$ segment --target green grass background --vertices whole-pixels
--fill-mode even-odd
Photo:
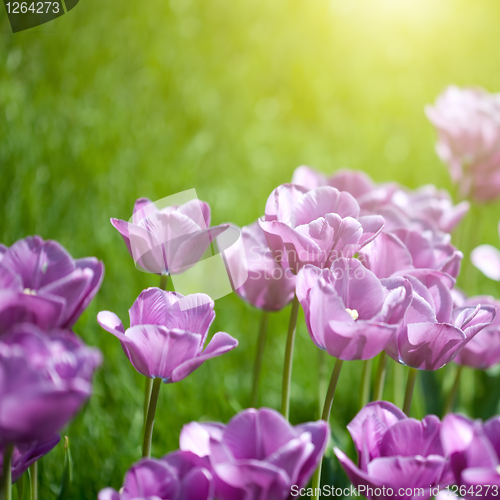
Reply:
[[[276,185],[289,181],[295,167],[304,163],[329,173],[339,168],[364,169],[378,181],[396,180],[413,188],[429,182],[451,190],[448,174],[434,153],[434,132],[422,111],[448,83],[483,86],[492,91],[500,90],[500,6],[497,0],[265,0],[151,0],[147,1],[81,0],[76,9],[52,23],[13,35],[2,7],[0,18],[0,241],[8,245],[30,233],[60,241],[76,258],[94,254],[105,262],[106,274],[101,291],[74,329],[88,342],[104,352],[104,364],[96,376],[94,396],[65,432],[70,438],[75,465],[71,499],[93,499],[103,486],[120,487],[125,470],[140,457],[143,379],[133,370],[115,338],[99,328],[94,317],[103,308],[117,312],[127,325],[127,310],[143,288],[157,285],[157,277],[137,272],[109,217],[129,218],[135,198],[145,196],[156,199],[190,188],[211,205],[213,223],[249,224],[262,214],[267,196]],[[260,314],[233,295],[216,301],[217,318],[211,332],[225,330],[241,342],[237,350],[206,364],[181,383],[161,387],[152,452],[157,457],[177,448],[181,425],[195,419],[228,421],[237,410],[248,405],[255,341]],[[299,318],[292,389],[291,418],[294,423],[318,418],[318,353]],[[471,249],[482,241],[497,245],[498,203],[476,208],[464,223],[464,268],[460,283],[468,293],[499,293],[498,285],[479,274],[467,261]],[[263,369],[261,404],[278,409],[286,325],[290,308],[272,315]],[[477,373],[465,369],[461,390],[460,410],[484,419],[499,411],[499,372]],[[335,442],[353,453],[344,428],[357,411],[361,363],[345,363],[332,415]],[[414,409],[415,416],[442,411],[441,385],[450,386],[453,367],[420,377]],[[55,498],[62,467],[62,444],[41,463],[41,499]],[[384,398],[401,403],[405,371],[391,363]],[[333,459],[324,470],[326,479],[341,484],[346,481]],[[326,359],[328,372],[334,360]]]

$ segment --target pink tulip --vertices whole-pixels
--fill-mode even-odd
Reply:
[[[439,156],[449,169],[452,181],[458,184],[463,197],[472,197],[479,201],[486,201],[496,199],[500,194],[500,94],[491,94],[480,88],[466,88],[462,89],[455,86],[450,86],[439,96],[433,106],[427,106],[425,110],[428,118],[436,128],[438,133],[438,140],[436,149]]]
[[[353,256],[357,251],[376,237],[383,227],[383,218],[377,215],[361,217],[359,205],[352,195],[328,186],[310,190],[299,185],[285,184],[275,189],[271,194],[266,205],[265,218],[259,223],[265,234],[269,246],[277,262],[285,269],[290,269],[295,275],[305,264],[311,264],[321,268],[329,266],[333,260],[341,256]]]

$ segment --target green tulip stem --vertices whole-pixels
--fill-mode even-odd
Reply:
[[[295,294],[292,304],[285,351],[285,356],[283,374],[282,393],[281,412],[287,420],[289,420],[290,398],[290,391],[292,371],[293,355],[294,343],[296,328],[298,314],[300,305],[296,295]]]
[[[143,451],[143,458],[147,457],[148,459],[151,455],[151,446],[153,431],[155,414],[157,405],[158,397],[160,389],[162,382],[162,378],[155,378],[153,381],[150,400],[148,410],[144,432]]]
[[[251,397],[251,407],[257,408],[258,402],[258,398],[259,382],[266,338],[268,321],[268,311],[263,311],[262,313],[257,341],[257,350],[254,363],[253,378],[252,390]]]
[[[360,407],[363,408],[369,401],[370,391],[371,371],[372,363],[372,359],[368,359],[363,362],[363,368],[361,377],[360,396]]]
[[[414,368],[409,367],[408,377],[407,382],[403,407],[403,411],[408,417],[410,414],[412,399],[413,394],[416,380],[418,374],[418,370]]]
[[[11,500],[12,496],[12,481],[11,470],[13,449],[13,445],[7,445],[4,450],[3,463],[3,473],[2,477],[0,481],[0,500]]]
[[[386,373],[387,367],[387,354],[383,350],[379,357],[379,362],[378,366],[375,380],[374,393],[374,401],[382,400]]]
[[[321,418],[327,422],[329,421],[334,397],[342,366],[344,361],[336,359],[334,367],[328,388]],[[322,460],[321,460],[312,480],[313,499],[318,500],[320,495],[320,488],[322,464]]]

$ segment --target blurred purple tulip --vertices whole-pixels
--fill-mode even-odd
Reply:
[[[454,360],[455,363],[477,369],[486,369],[491,367],[500,363],[500,314],[498,314],[500,310],[500,302],[492,297],[488,296],[475,296],[464,300],[463,306],[474,307],[480,304],[493,307],[496,311],[496,315],[493,321],[473,337],[461,350]]]
[[[246,258],[248,277],[241,287],[235,290],[238,295],[253,306],[266,311],[277,311],[285,307],[293,298],[295,290],[295,277],[289,269],[283,269],[275,260],[267,244],[265,236],[257,221],[253,224],[243,227],[241,231]],[[241,257],[236,254],[236,258]]]
[[[298,185],[284,184],[275,189],[271,194],[266,205],[265,218],[259,222],[275,259],[285,269],[290,269],[295,275],[305,264],[311,264],[321,268],[329,266],[333,260],[341,256],[352,256],[361,248],[375,238],[384,225],[383,217],[377,215],[361,217],[359,206],[353,196],[346,192],[341,192],[330,186],[321,187],[311,190]]]
[[[381,352],[396,332],[398,324],[402,319],[411,299],[411,289],[404,278],[394,278],[390,280],[391,291],[384,286],[384,280],[380,280],[358,260],[342,258],[333,262],[331,269],[322,270],[309,265],[305,266],[299,273],[297,279],[297,296],[304,310],[308,331],[315,344],[322,349],[327,351],[330,355],[343,360],[363,360],[373,358]]]
[[[55,331],[49,334],[41,331],[37,326],[25,323],[16,325],[0,342],[0,443],[25,443],[50,438],[70,420],[89,397],[92,391],[91,379],[94,371],[101,363],[101,354],[97,349],[87,347],[70,331]]]
[[[404,413],[391,403],[382,401],[367,404],[347,426],[355,445],[358,455],[358,463],[357,467],[338,447],[334,449],[336,455],[350,480],[360,493],[370,499],[383,499],[396,498],[408,500],[425,500],[432,497],[430,487],[449,485],[451,477],[440,439],[441,423],[435,415],[428,415],[421,421],[406,417]],[[377,489],[385,487],[386,494],[367,494],[367,488]],[[404,494],[407,487],[411,491],[411,495]]]
[[[441,430],[441,439],[445,453],[449,456],[452,471],[454,475],[454,483],[458,485],[460,496],[468,500],[480,496],[489,500],[497,498],[500,492],[500,416],[496,416],[484,423],[478,420],[474,421],[460,415],[450,414],[443,419]]]
[[[462,89],[455,86],[450,86],[437,98],[434,106],[427,106],[425,110],[428,118],[436,128],[438,133],[437,152],[442,161],[447,165],[453,182],[458,184],[463,197],[472,197],[479,201],[486,201],[496,199],[500,194],[500,94],[491,94],[480,88],[466,88]]]
[[[437,233],[431,230],[423,231],[418,231],[407,229],[399,229],[392,232],[384,232],[360,251],[360,258],[368,269],[372,270],[379,278],[387,278],[396,273],[401,273],[407,270],[415,269],[426,269],[442,271],[455,278],[459,275],[463,253],[459,251],[450,243],[450,235],[446,233]]]
[[[330,435],[330,428],[326,421],[311,422],[292,427],[281,414],[268,408],[242,410],[225,426],[201,423],[195,425],[191,423],[184,427],[181,436],[181,449],[198,453],[202,456],[208,455],[214,472],[215,488],[215,497],[221,500],[240,500],[257,498],[261,500],[284,500],[289,498],[292,485],[305,486],[313,473],[322,457]]]
[[[118,492],[112,488],[101,490],[98,496],[98,500],[213,500],[213,480],[208,461],[192,453],[184,451],[176,451],[160,459],[143,459],[132,466],[126,474],[123,489]]]
[[[23,443],[15,446],[13,450],[11,471],[12,477],[12,482],[16,482],[30,466],[52,450],[60,441],[60,436],[56,434],[56,435],[47,439],[28,443]],[[3,467],[4,448],[0,445],[0,478],[2,477]]]
[[[489,244],[484,244],[475,248],[471,253],[470,257],[473,265],[489,278],[496,281],[500,281],[500,250]],[[498,225],[498,232],[500,236],[500,222]]]
[[[37,236],[21,239],[8,248],[4,247],[0,255],[0,334],[5,333],[14,323],[32,322],[44,329],[50,329],[55,327],[68,328],[72,327],[98,291],[102,282],[104,271],[103,263],[92,257],[74,260],[61,245],[54,241],[45,241]]]
[[[495,308],[489,305],[481,305],[467,306],[454,308],[453,299],[450,289],[454,286],[454,281],[449,275],[436,271],[424,270],[407,271],[402,275],[412,286],[412,296],[411,301],[398,328],[397,333],[388,343],[385,350],[392,358],[399,362],[415,368],[426,370],[437,370],[449,363],[474,336],[493,321],[495,317]]]
[[[226,333],[220,331],[214,335],[204,351],[203,349],[210,326],[215,317],[214,303],[207,294],[193,294],[185,297],[175,292],[167,292],[157,288],[148,288],[139,295],[129,311],[130,327],[125,331],[123,324],[116,314],[105,310],[98,314],[97,319],[102,328],[116,336],[120,341],[125,353],[136,370],[149,378],[161,378],[166,384],[182,380],[199,367],[208,359],[218,356],[235,348],[239,342]]]
[[[448,233],[452,232],[469,210],[469,203],[464,201],[454,206],[448,191],[438,189],[432,185],[426,185],[412,191],[393,182],[377,184],[363,171],[340,170],[328,178],[324,175],[308,167],[303,166],[296,169],[292,179],[292,183],[312,189],[328,185],[349,193],[355,198],[360,207],[362,216],[371,215],[383,215],[385,222],[385,231],[391,231],[395,229],[406,228],[418,230],[425,229]]]
[[[132,223],[112,218],[111,223],[120,233],[137,267],[143,271],[158,274],[178,274],[184,272],[198,262],[215,238],[226,230],[230,226],[226,224],[210,228],[210,208],[207,203],[194,199],[183,204],[170,206],[160,209],[153,202],[146,198],[141,198],[136,201],[133,212]]]

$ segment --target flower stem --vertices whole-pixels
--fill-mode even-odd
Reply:
[[[322,415],[322,419],[328,422],[329,420],[333,401],[338,381],[343,363],[341,359],[336,359],[336,360],[326,395]],[[315,500],[319,500],[322,464],[322,458],[312,479],[313,499]]]
[[[29,469],[30,475],[30,500],[38,500],[38,462],[36,462],[31,465]]]
[[[144,417],[143,421],[145,427],[148,412],[150,397],[151,399],[151,392],[153,383],[153,379],[149,377],[145,377],[145,383],[144,404],[144,410],[143,408]]]
[[[460,384],[460,379],[463,367],[462,365],[457,365],[457,369],[453,385],[447,398],[444,409],[443,416],[451,412],[453,408],[454,401]]]
[[[168,279],[168,275],[166,274],[161,274],[160,279],[159,288],[165,291],[167,289]]]
[[[386,373],[387,365],[387,354],[383,350],[379,357],[379,362],[376,375],[374,390],[374,401],[382,400]]]
[[[253,383],[251,397],[251,406],[255,408],[258,404],[258,395],[259,381],[261,369],[264,350],[267,330],[268,320],[268,314],[267,310],[262,312],[257,342],[257,350],[254,364],[253,379]]]
[[[370,388],[371,375],[372,359],[368,359],[363,362],[363,368],[361,378],[360,401],[360,407],[362,408],[369,402]]]
[[[0,500],[11,500],[12,496],[12,481],[11,470],[13,449],[13,445],[7,445],[4,450],[3,463],[3,474],[0,483]]]
[[[155,415],[159,392],[161,386],[162,380],[161,378],[155,378],[153,382],[150,400],[148,410],[144,432],[143,451],[143,457],[151,457],[151,444],[153,432],[154,422]]]
[[[410,416],[410,413],[413,393],[417,375],[419,371],[415,368],[409,367],[408,377],[407,382],[403,407],[403,412],[408,416]]]
[[[285,351],[285,356],[283,373],[282,394],[281,412],[288,421],[289,419],[290,391],[293,356],[293,351],[297,320],[298,313],[300,305],[296,295],[295,294],[292,304]]]

